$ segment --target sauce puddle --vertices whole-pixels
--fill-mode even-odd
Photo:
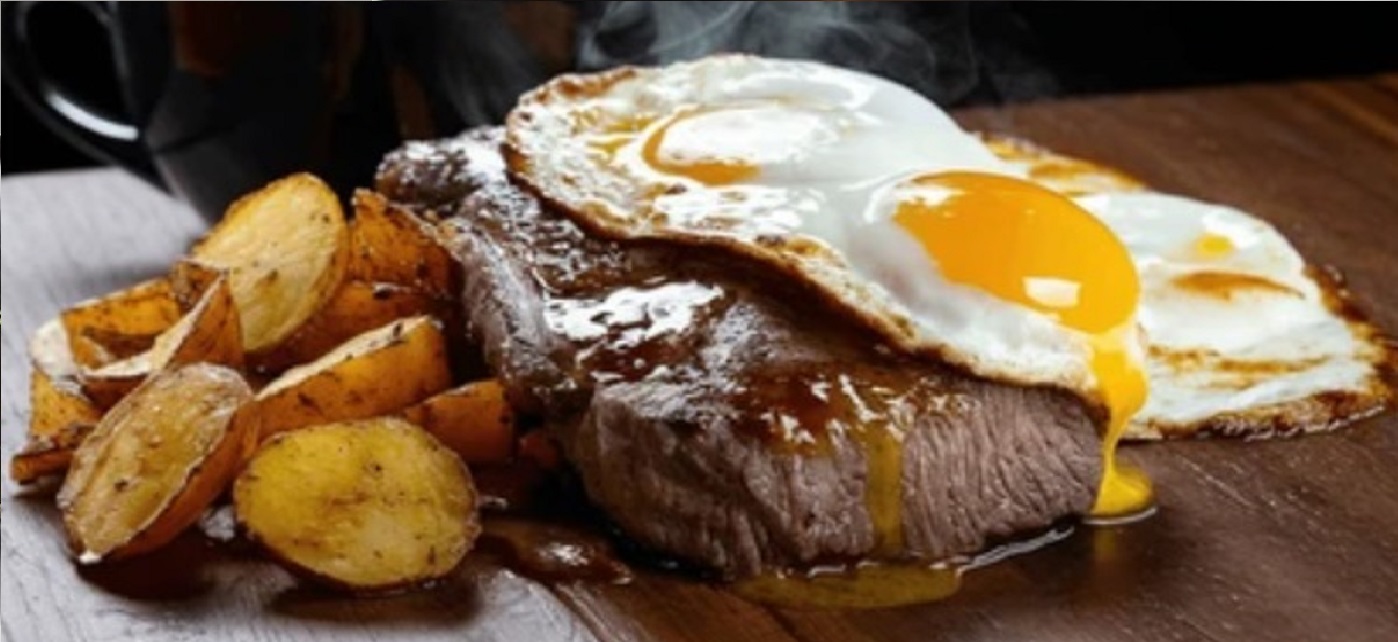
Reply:
[[[630,568],[618,560],[609,541],[604,537],[590,530],[570,525],[540,522],[535,520],[494,515],[485,517],[483,531],[478,545],[483,549],[496,553],[502,558],[506,566],[529,578],[546,582],[586,581],[625,584],[633,580]]]

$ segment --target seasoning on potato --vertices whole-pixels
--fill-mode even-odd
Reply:
[[[240,373],[220,365],[194,364],[166,370],[149,378],[107,413],[73,455],[71,467],[57,499],[71,548],[82,564],[128,557],[153,550],[171,541],[197,518],[227,487],[243,463],[257,426],[237,413],[253,395]]]
[[[407,420],[424,428],[469,463],[489,463],[506,461],[512,456],[515,444],[514,414],[505,396],[503,386],[496,380],[484,380],[469,383],[443,392],[406,409],[401,414]]]
[[[110,408],[149,376],[170,366],[201,362],[220,364],[238,368],[242,367],[244,356],[241,340],[240,319],[227,279],[220,276],[202,293],[197,304],[171,327],[159,335],[149,349],[128,358],[112,362],[93,370],[82,370],[79,377],[86,395],[102,408]]]
[[[31,483],[45,476],[62,472],[67,469],[73,452],[101,418],[101,411],[83,392],[77,380],[78,367],[71,352],[66,333],[60,319],[53,319],[36,331],[29,348],[31,364],[30,391],[31,412],[25,443],[10,461],[10,478],[21,484]]]
[[[248,354],[269,350],[293,334],[336,292],[349,257],[349,233],[342,209],[334,192],[321,180],[308,174],[297,174],[271,183],[231,204],[221,222],[191,250],[191,258],[212,267],[228,270],[232,292],[242,319],[242,344]]]
[[[357,194],[358,220],[348,223],[334,193],[318,178],[300,173],[272,183],[230,205],[224,220],[172,266],[167,276],[80,303],[39,328],[31,343],[30,421],[26,442],[10,461],[10,477],[24,485],[48,476],[64,475],[57,499],[69,545],[79,563],[92,564],[145,554],[171,542],[232,487],[242,522],[267,551],[294,569],[356,592],[418,585],[452,572],[472,545],[479,530],[476,491],[464,462],[507,460],[514,445],[513,418],[497,382],[480,382],[454,390],[443,323],[454,319],[460,269],[427,220],[368,191]],[[403,418],[404,414],[420,418],[447,443]]]
[[[258,392],[251,411],[261,415],[261,440],[280,432],[330,422],[365,418],[393,413],[450,387],[451,379],[447,362],[445,338],[440,324],[430,317],[419,316],[395,321],[355,337],[315,361],[290,369]]]
[[[157,335],[165,331],[180,318],[181,313],[172,294],[171,282],[164,278],[157,278],[96,298],[81,302],[63,311],[60,317],[75,362],[86,368],[97,368],[111,362],[132,356],[149,348]]]
[[[454,256],[438,238],[433,227],[416,215],[390,202],[380,194],[362,189],[356,191],[353,198],[355,218],[351,225],[353,254],[349,269],[352,277],[362,280],[397,284],[419,290],[437,297],[455,298],[459,291],[459,267]]]
[[[267,371],[276,372],[317,359],[339,345],[359,334],[385,325],[398,319],[444,311],[449,304],[425,292],[400,285],[347,279],[336,294],[303,327],[276,349],[258,358],[257,366]]]
[[[472,546],[480,530],[473,482],[461,459],[424,430],[398,418],[375,419],[315,426],[280,434],[262,446],[236,481],[233,494],[238,520],[251,538],[294,571],[337,588],[361,593],[407,587],[443,577],[455,569]]]

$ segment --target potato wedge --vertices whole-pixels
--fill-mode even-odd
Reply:
[[[330,422],[364,418],[393,413],[446,389],[450,384],[444,336],[439,322],[426,315],[396,321],[354,337],[313,362],[292,368],[263,388],[256,397],[254,411],[262,416],[262,440],[279,432]]]
[[[401,414],[405,419],[425,429],[469,463],[506,462],[513,454],[515,438],[514,415],[505,397],[503,387],[495,380],[486,380],[471,383],[443,392],[406,409]]]
[[[187,312],[197,304],[207,290],[218,278],[227,276],[230,272],[193,259],[186,258],[176,262],[171,268],[169,279],[173,296],[181,312]]]
[[[353,254],[350,265],[350,277],[365,281],[391,283],[424,291],[438,297],[455,298],[459,293],[459,265],[451,253],[440,241],[434,227],[410,211],[388,202],[384,196],[368,190],[357,190],[353,197],[354,219],[351,225]]]
[[[256,434],[256,424],[237,412],[252,396],[252,391],[237,371],[211,364],[192,364],[157,373],[115,406],[78,448],[57,499],[72,550],[82,564],[118,559],[154,550],[173,539],[196,519],[234,478],[250,449],[250,437]]]
[[[322,425],[280,435],[261,446],[235,483],[233,493],[237,518],[251,539],[293,570],[334,587],[363,592],[400,588],[440,578],[454,570],[474,543],[480,530],[475,491],[470,475],[458,457],[425,431],[398,418],[378,418],[353,422]]]
[[[243,363],[239,314],[234,303],[228,279],[220,277],[205,292],[199,303],[170,328],[158,336],[150,349],[132,357],[111,363],[94,370],[82,371],[81,376],[83,391],[101,408],[110,408],[149,376],[171,365],[204,362],[241,368]]]
[[[257,367],[266,371],[275,372],[316,359],[358,334],[380,327],[396,319],[439,312],[448,304],[421,291],[394,284],[350,280],[343,283],[335,296],[289,339],[276,349],[257,359]]]
[[[249,354],[269,350],[289,337],[334,295],[342,279],[349,256],[349,232],[338,198],[321,180],[308,174],[297,174],[274,182],[232,203],[221,222],[193,248],[190,258],[217,269],[228,270],[231,290],[242,320],[242,345]]]
[[[31,484],[46,477],[66,472],[70,465],[75,451],[94,429],[94,424],[71,424],[54,435],[40,438],[30,438],[15,454],[10,461],[10,478],[18,484]]]
[[[10,461],[10,477],[19,484],[30,483],[48,475],[60,473],[67,469],[73,452],[101,418],[101,411],[83,392],[76,378],[78,370],[61,319],[53,319],[40,327],[31,340],[30,417],[26,442]]]
[[[84,367],[93,368],[137,354],[150,348],[156,336],[168,329],[179,319],[180,314],[168,279],[159,278],[140,283],[132,287],[80,303],[64,311],[60,316],[75,362]]]

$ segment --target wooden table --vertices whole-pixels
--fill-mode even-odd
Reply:
[[[238,550],[204,554],[200,538],[181,540],[173,550],[113,570],[75,571],[62,550],[59,526],[48,499],[4,496],[3,536],[3,635],[5,642],[58,642],[64,640],[403,640],[802,642],[977,640],[1341,640],[1353,642],[1398,640],[1398,422],[1391,415],[1329,435],[1269,443],[1198,442],[1132,447],[1128,453],[1157,479],[1162,510],[1156,518],[1127,528],[1084,529],[1056,547],[971,574],[962,593],[942,603],[865,613],[763,609],[701,583],[646,572],[632,586],[541,585],[478,559],[436,592],[373,600],[341,600],[300,587],[287,574]],[[1165,190],[1232,204],[1273,220],[1311,259],[1340,266],[1382,325],[1398,331],[1398,75],[1360,80],[1194,90],[1147,95],[1080,99],[959,114],[972,127],[1025,136],[1052,148],[1116,165]],[[202,228],[191,211],[116,171],[100,170],[5,179],[3,186],[3,417],[3,449],[6,460],[21,441],[27,414],[25,342],[30,332],[62,306],[160,272]]]

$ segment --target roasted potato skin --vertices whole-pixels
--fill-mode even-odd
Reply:
[[[497,463],[507,461],[514,455],[515,435],[515,417],[505,395],[503,386],[496,380],[481,380],[448,390],[405,409],[401,414],[407,420],[424,428],[468,463]]]
[[[44,478],[65,472],[70,466],[76,447],[91,432],[92,426],[74,426],[63,440],[43,440],[27,442],[11,459],[10,468],[11,479],[21,485],[33,484]]]
[[[241,341],[241,320],[232,292],[229,280],[219,275],[208,287],[189,314],[193,316],[190,333],[177,344],[171,356],[170,363],[179,364],[202,362],[222,365],[241,370],[244,366],[245,355]]]
[[[84,393],[76,378],[79,370],[71,349],[61,318],[55,318],[44,324],[35,333],[28,347],[31,367],[29,390],[30,412],[26,441],[10,462],[10,477],[18,483],[27,484],[49,475],[65,472],[75,449],[101,418],[101,411]]]
[[[350,256],[350,231],[337,197],[324,181],[304,172],[275,181],[233,202],[221,222],[192,248],[190,259],[216,270],[227,270],[232,291],[242,319],[243,350],[254,355],[273,350],[297,330],[334,295],[345,275]]]
[[[390,202],[380,193],[360,189],[353,194],[354,221],[351,226],[353,254],[350,264],[350,277],[360,280],[395,284],[421,291],[438,298],[453,299],[459,295],[461,283],[459,263],[441,240],[434,226],[409,210]]]
[[[57,497],[71,549],[82,563],[128,558],[159,548],[179,535],[225,490],[243,465],[257,431],[255,419],[240,412],[253,393],[239,373],[226,367],[202,363],[177,367],[154,375],[114,407],[75,451],[69,473]]]
[[[295,365],[313,361],[353,337],[399,319],[422,315],[439,316],[449,304],[423,291],[389,283],[348,280],[342,284],[337,294],[306,323],[297,333],[276,349],[258,357],[254,366],[264,372],[281,372]]]
[[[230,270],[218,268],[191,258],[185,258],[176,262],[171,268],[168,278],[174,300],[181,311],[186,313],[196,305],[210,286],[221,277],[228,277]]]
[[[32,483],[45,476],[64,472],[68,468],[73,453],[101,419],[101,412],[83,393],[75,381],[55,380],[52,375],[36,367],[31,373],[30,390],[31,412],[29,428],[26,442],[10,461],[10,478],[20,484]]]
[[[110,375],[99,372],[88,376],[83,377],[82,389],[85,396],[92,400],[97,407],[104,411],[109,410],[131,393],[144,381],[149,377],[154,369],[143,369],[139,372],[132,374]]]
[[[133,356],[149,348],[156,337],[174,324],[181,314],[173,294],[170,281],[164,277],[141,282],[128,288],[76,304],[61,313],[60,317],[75,362],[85,368],[98,368],[108,363]]]
[[[81,371],[80,378],[85,394],[100,408],[109,409],[155,372],[170,366],[201,362],[219,364],[241,369],[244,363],[239,315],[227,280],[220,276],[206,288],[199,301],[188,313],[158,337],[152,347],[146,352],[118,362],[112,362],[98,369]]]
[[[446,389],[452,383],[446,353],[446,343],[440,322],[430,317],[420,316],[395,321],[354,338],[313,362],[292,368],[261,390],[254,401],[254,411],[260,414],[264,440],[279,432],[319,424],[391,414]]]
[[[308,427],[298,431],[281,433],[263,444],[234,483],[233,499],[242,532],[295,574],[338,590],[367,595],[409,588],[446,576],[458,566],[480,533],[476,490],[468,470],[458,457],[425,431],[398,418],[380,418]],[[324,456],[333,449],[335,457]]]

